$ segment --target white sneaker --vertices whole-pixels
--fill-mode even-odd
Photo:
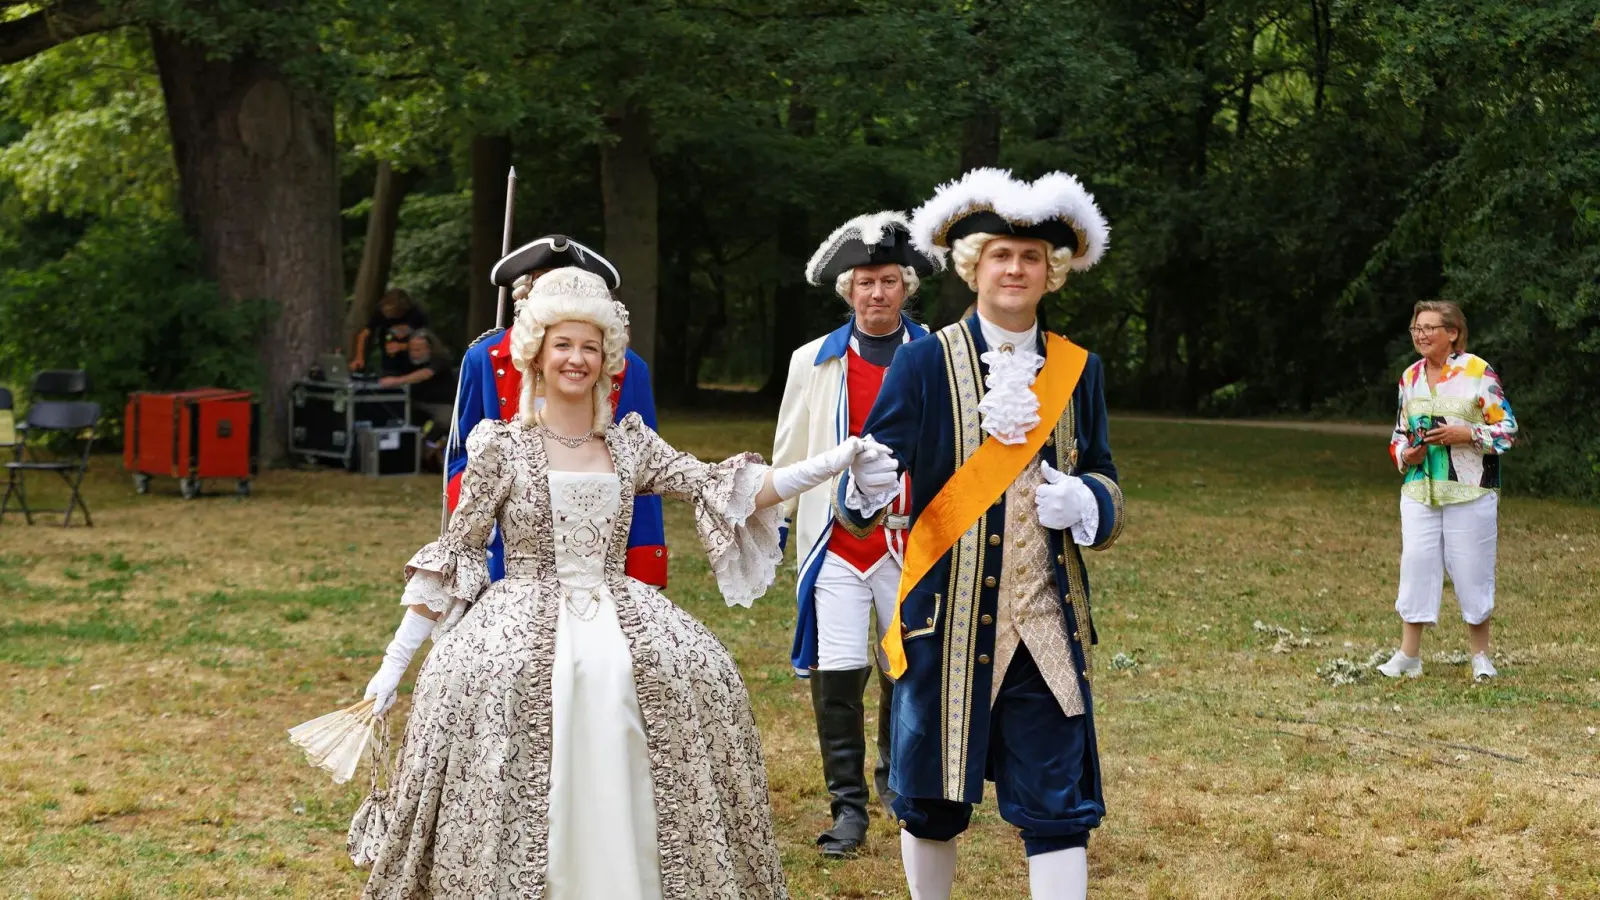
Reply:
[[[1377,670],[1386,677],[1393,678],[1404,676],[1412,678],[1416,678],[1422,676],[1422,662],[1420,657],[1413,657],[1405,655],[1402,651],[1396,651],[1389,661],[1378,666]]]
[[[1471,659],[1474,681],[1484,681],[1496,677],[1498,673],[1487,652],[1473,655]]]

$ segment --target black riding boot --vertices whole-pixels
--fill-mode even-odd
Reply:
[[[879,801],[891,819],[895,817],[891,804],[898,795],[889,786],[891,746],[892,703],[894,683],[879,669],[877,675],[880,692],[878,717],[877,758],[874,781]]]
[[[868,826],[867,808],[868,794],[864,771],[865,749],[863,694],[873,667],[852,670],[811,672],[810,682],[814,713],[816,718],[825,780],[831,797],[832,827],[816,839],[825,856],[834,857],[853,855],[865,838]]]

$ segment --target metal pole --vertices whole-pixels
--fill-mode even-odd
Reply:
[[[502,247],[502,258],[509,254],[511,248],[515,191],[517,176],[513,165],[508,172]],[[502,284],[499,289],[497,300],[496,330],[503,328],[506,303],[509,287]]]
[[[440,532],[442,536],[447,529],[450,516],[448,493],[450,452],[465,440],[465,436],[459,434],[459,409],[461,380],[466,376],[464,370],[458,382],[456,399],[452,409],[452,420],[450,424],[450,434],[443,457],[444,463]],[[501,259],[509,254],[512,238],[515,191],[517,176],[513,165],[508,171]],[[498,290],[495,331],[503,330],[506,302],[509,290],[508,286],[500,286]]]

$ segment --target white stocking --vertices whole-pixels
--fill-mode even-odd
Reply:
[[[948,900],[954,881],[957,855],[956,840],[942,841],[917,838],[903,829],[901,835],[902,860],[912,900]]]
[[[1087,893],[1088,876],[1086,848],[1068,848],[1029,857],[1030,892],[1032,900],[1084,900]]]

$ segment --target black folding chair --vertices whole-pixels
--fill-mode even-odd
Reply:
[[[63,400],[84,398],[89,389],[89,378],[84,370],[51,369],[38,371],[33,377],[30,389],[30,397],[34,400],[48,399]]]
[[[43,509],[38,512],[64,512],[63,527],[69,526],[73,510],[81,507],[86,525],[93,526],[90,512],[81,494],[81,485],[86,473],[100,415],[100,405],[94,402],[38,400],[30,405],[26,421],[26,430],[13,459],[4,463],[8,473],[7,491],[0,501],[0,522],[8,510],[11,497],[15,495],[28,524],[33,525],[33,511],[27,503],[25,481],[27,472],[56,472],[71,490],[69,505],[63,509]],[[51,454],[47,446],[56,435],[69,446],[74,442],[81,444],[81,451],[75,454]]]

